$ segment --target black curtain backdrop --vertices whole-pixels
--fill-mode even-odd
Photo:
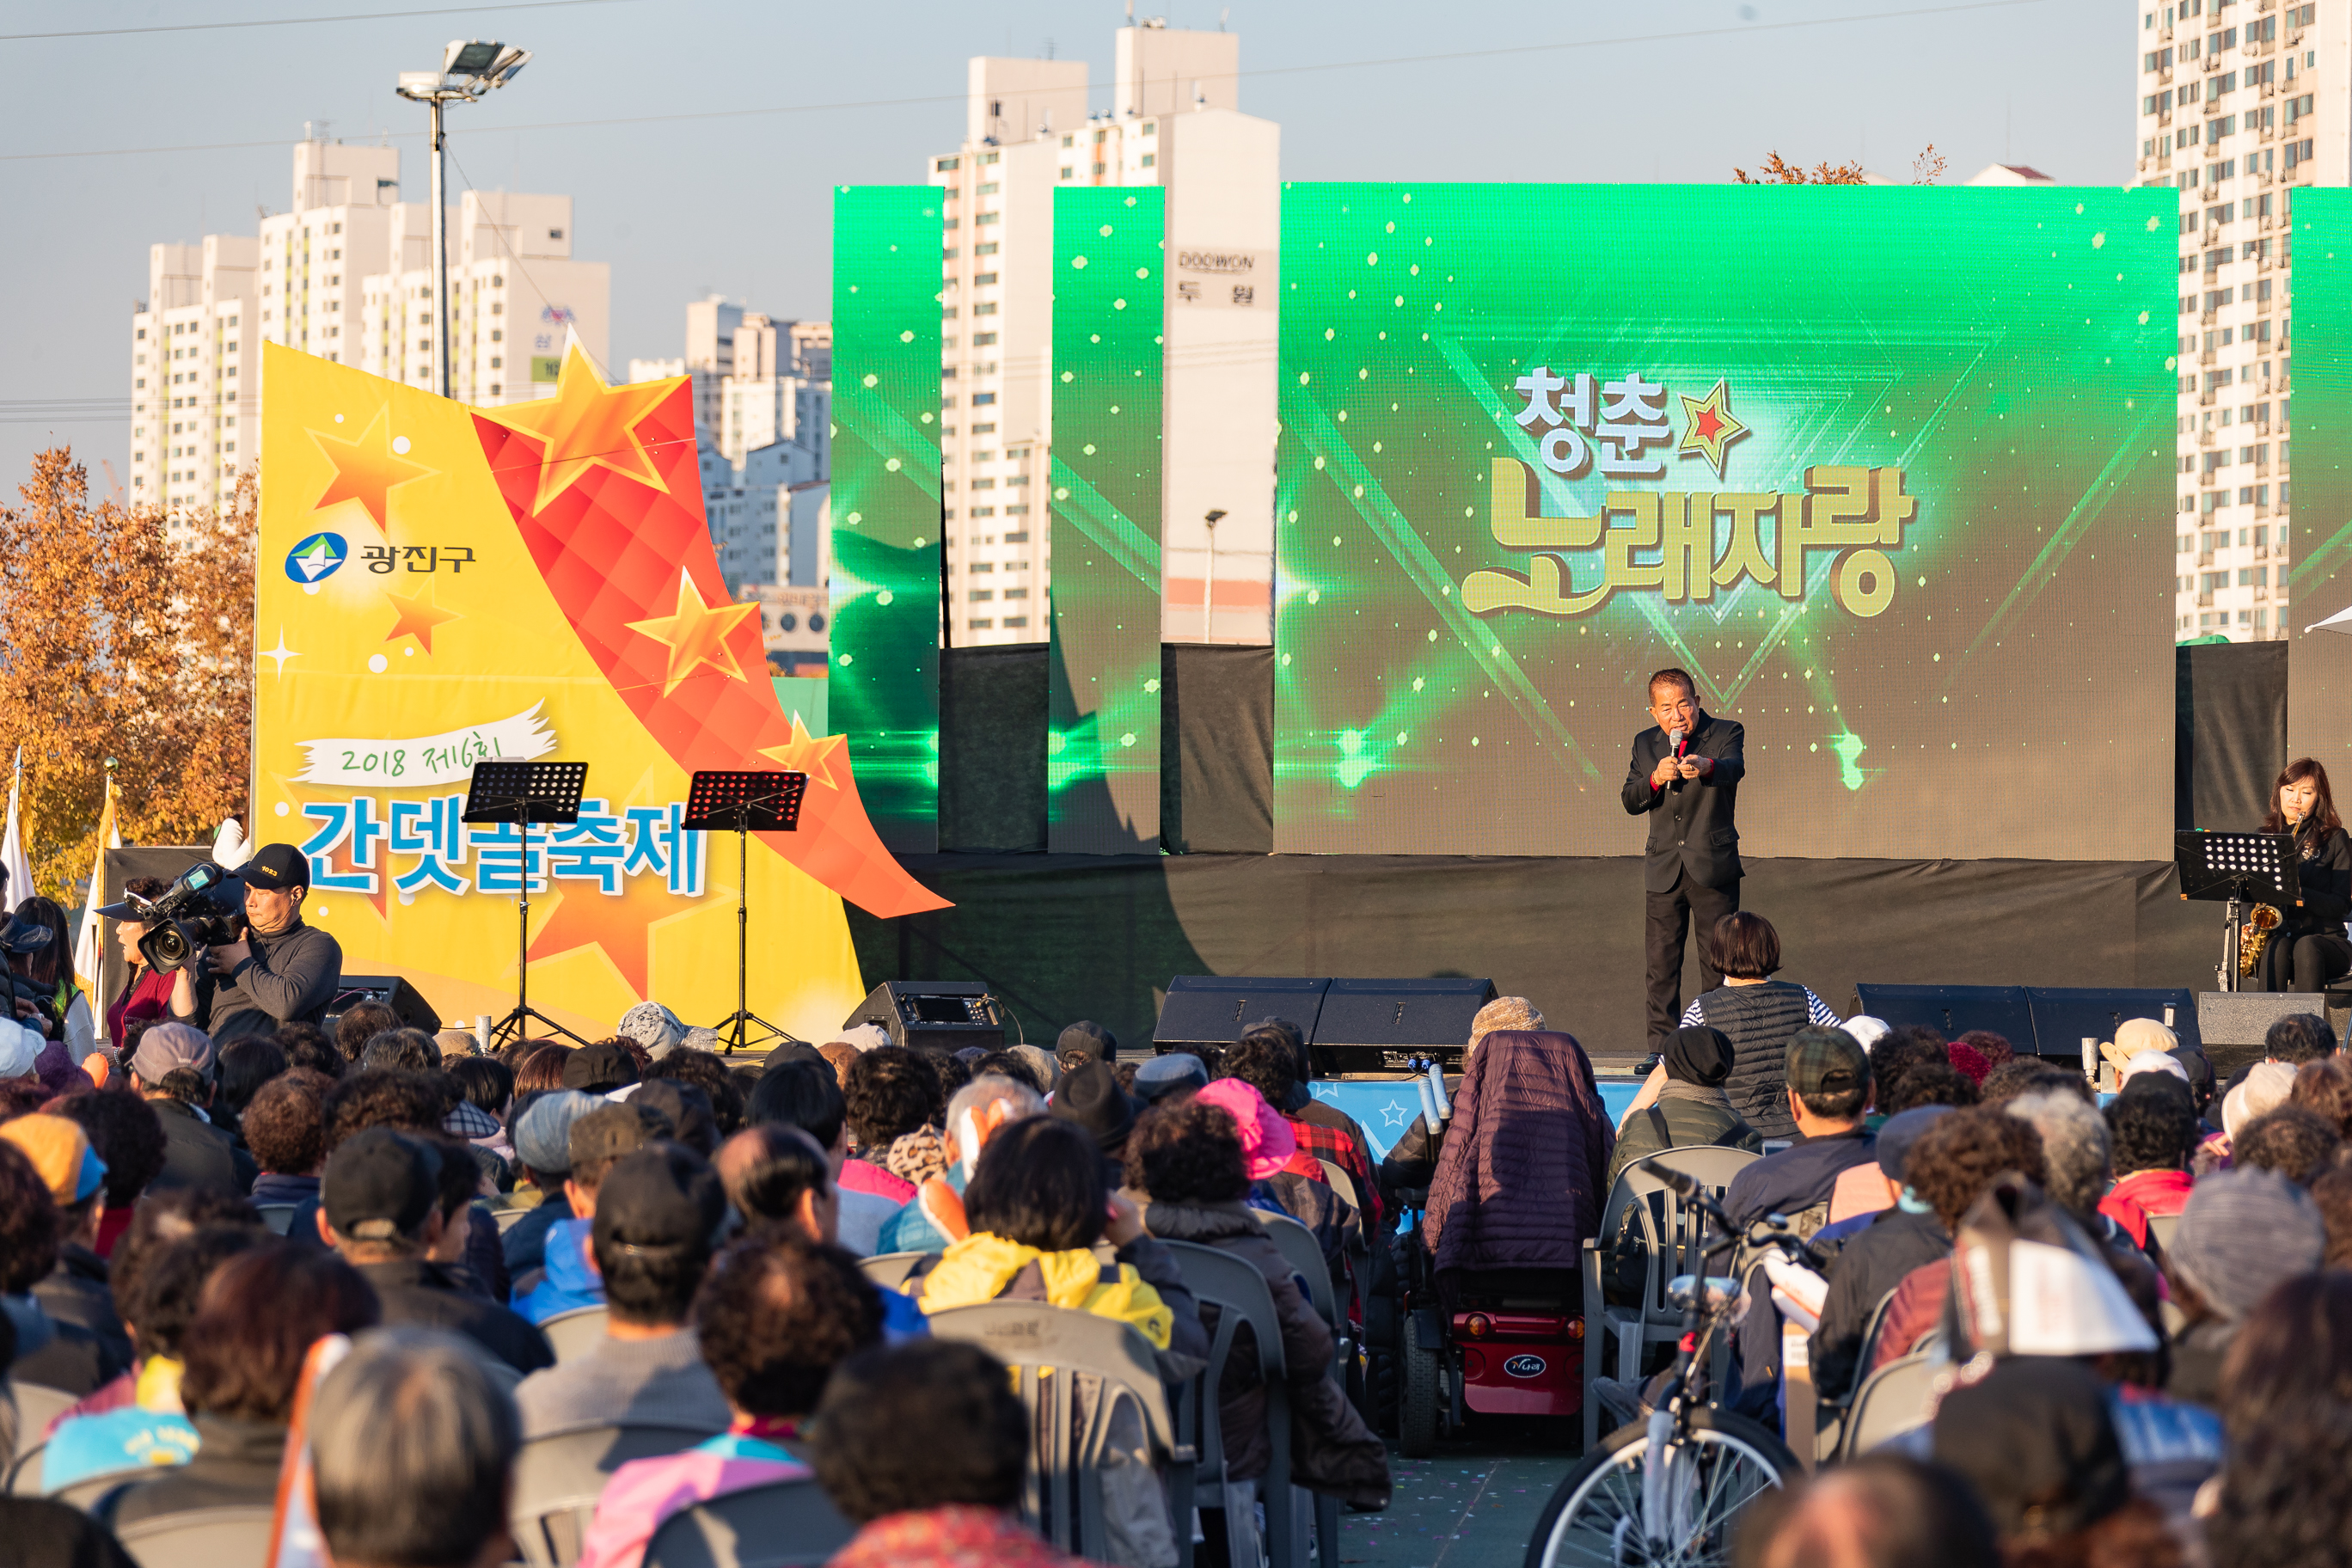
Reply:
[[[2289,644],[2283,641],[2188,646],[2176,648],[2176,717],[2174,773],[2177,827],[2252,831],[2268,810],[2270,786],[2287,756]]]
[[[1194,854],[1154,857],[907,857],[905,864],[957,907],[889,922],[849,911],[866,979],[986,979],[1036,1044],[1082,1016],[1106,1024],[1131,1048],[1147,1044],[1170,976],[1180,973],[1492,978],[1505,994],[1525,994],[1597,1055],[1639,1056],[1643,1048],[1641,859]],[[1786,977],[1810,985],[1841,1014],[1852,1011],[1855,983],[2210,987],[2220,907],[2180,901],[2170,866],[2160,862],[1749,860],[1743,902],[1773,921],[1783,940]],[[1685,997],[1696,984],[1696,955],[1685,969]]]
[[[1269,853],[1273,847],[1272,762],[1275,655],[1272,647],[1167,644],[1162,647],[1162,844],[1170,853]]]
[[[1046,848],[1047,646],[1032,644],[950,650],[944,657],[940,738],[940,843],[949,852],[1041,852]]]

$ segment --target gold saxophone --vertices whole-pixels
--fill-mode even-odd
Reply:
[[[2280,924],[2282,918],[2280,910],[2267,904],[2256,904],[2252,910],[2250,918],[2242,929],[2239,973],[2242,977],[2252,976],[2273,931]]]

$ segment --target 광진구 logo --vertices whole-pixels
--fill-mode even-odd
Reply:
[[[289,580],[308,587],[322,581],[341,567],[349,556],[345,539],[337,533],[322,531],[309,535],[295,545],[286,557],[285,571]]]

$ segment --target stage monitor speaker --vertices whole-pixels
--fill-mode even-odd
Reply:
[[[1317,1076],[1407,1070],[1415,1058],[1438,1059],[1449,1071],[1458,1070],[1476,1013],[1498,994],[1492,979],[1452,977],[1418,979],[1333,979],[1325,994],[1319,1017],[1309,1040]]]
[[[2251,992],[2224,993],[2199,993],[2196,998],[2197,1026],[2209,1055],[2221,1048],[2263,1046],[2270,1026],[2284,1016],[2313,1013],[2327,1017],[2331,1035],[2341,1045],[2345,1033],[2345,1016],[2335,996],[2306,994]]]
[[[2112,1042],[2118,1026],[2127,1018],[2152,1018],[2172,1029],[2180,1046],[2202,1048],[2197,1006],[2191,993],[2184,988],[2084,988],[2029,987],[2038,1053],[2048,1058],[2060,1058],[2079,1071],[2082,1064],[2081,1040],[2087,1037]]]
[[[1297,1026],[1306,1039],[1313,1040],[1330,980],[1327,978],[1177,975],[1171,978],[1153,1035],[1155,1055],[1179,1047],[1195,1052],[1214,1067],[1224,1047],[1237,1041],[1247,1027],[1268,1017],[1280,1017]]]
[[[1895,1026],[1923,1026],[1936,1029],[1948,1042],[1972,1029],[1987,1030],[2008,1039],[2015,1050],[2030,1054],[2035,1050],[2033,1019],[2026,989],[2017,986],[1919,985],[1862,984],[1855,988],[1861,1012]]]
[[[895,1046],[951,1052],[971,1047],[999,1050],[1005,1046],[1006,1012],[985,983],[948,981],[892,981],[878,984],[845,1021],[844,1028],[869,1023],[884,1027]]]
[[[404,977],[394,975],[357,975],[346,973],[341,977],[341,988],[331,1001],[320,1026],[331,1039],[345,1011],[364,1002],[376,1002],[392,1007],[402,1026],[436,1034],[444,1026],[436,1012]]]

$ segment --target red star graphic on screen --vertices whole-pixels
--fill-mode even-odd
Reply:
[[[433,635],[436,627],[462,616],[459,613],[438,608],[434,604],[431,585],[428,582],[414,596],[404,596],[386,592],[385,596],[396,612],[395,622],[383,639],[388,644],[404,637],[414,637],[426,654],[433,652]]]
[[[792,745],[794,731],[768,679],[746,679],[744,671],[764,671],[764,652],[754,614],[716,627],[694,616],[731,613],[703,515],[688,384],[605,389],[575,345],[557,399],[473,416],[486,459],[541,574],[582,643],[646,729],[680,768],[750,770],[773,765],[767,749]],[[768,847],[845,899],[885,919],[948,905],[913,879],[880,844],[845,766],[838,790],[811,790],[796,832],[760,835]],[[584,461],[572,426],[551,403],[580,410],[578,420],[595,423],[602,451],[642,453],[655,483],[608,462]],[[697,650],[690,667],[677,673],[677,639],[690,631]],[[551,456],[569,469],[560,485],[547,482]],[[643,628],[664,622],[660,636]]]
[[[1679,395],[1685,416],[1685,432],[1677,450],[1680,457],[1699,457],[1713,466],[1719,479],[1724,477],[1729,447],[1750,433],[1748,427],[1733,416],[1728,405],[1727,382],[1720,379],[1705,398],[1695,398],[1686,394]]]
[[[587,946],[596,946],[609,959],[636,997],[649,996],[650,957],[655,922],[681,913],[660,875],[642,875],[623,879],[624,893],[616,897],[604,895],[593,884],[583,882],[556,883],[561,891],[553,912],[530,941],[530,952],[533,963]]]

